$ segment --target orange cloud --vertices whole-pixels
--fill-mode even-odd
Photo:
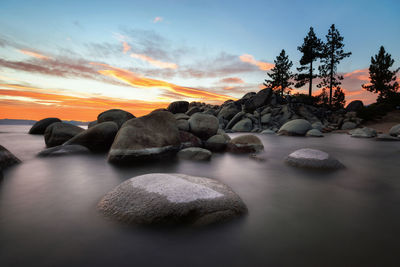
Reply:
[[[143,54],[138,54],[132,53],[130,56],[134,58],[141,59],[139,60],[145,61],[149,63],[154,66],[161,68],[166,68],[175,69],[178,67],[177,64],[173,63],[159,61],[152,58]]]
[[[238,84],[240,83],[244,83],[244,82],[241,78],[235,77],[228,77],[230,78],[225,78],[220,80],[220,83],[234,83]]]
[[[272,69],[274,66],[274,64],[260,61],[257,61],[252,55],[248,54],[244,54],[240,56],[239,57],[242,62],[243,62],[251,64],[256,66],[261,70],[267,71],[268,70]]]
[[[124,41],[122,42],[123,46],[123,53],[126,54],[129,50],[130,52],[131,47],[127,42]]]
[[[49,60],[52,58],[38,53],[26,50],[18,49],[20,50],[16,50],[19,52],[26,55],[37,58],[43,60]]]
[[[352,72],[346,73],[343,77],[355,79],[362,81],[369,81],[369,71],[366,67],[366,69],[362,69],[356,70]]]
[[[197,99],[203,101],[220,102],[225,101],[230,99],[235,100],[235,98],[228,96],[224,95],[201,90],[193,88],[176,85],[168,82],[139,76],[139,75],[130,71],[123,69],[114,67],[106,64],[96,63],[90,63],[94,65],[106,67],[108,69],[102,70],[97,71],[105,76],[109,76],[125,82],[134,87],[143,88],[159,88],[167,90],[172,93],[178,96],[184,96],[190,98]]]
[[[159,17],[155,17],[153,21],[153,23],[163,22],[161,21],[163,21],[163,17],[161,17],[157,16]]]

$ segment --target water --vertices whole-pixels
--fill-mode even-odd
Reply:
[[[0,142],[24,162],[4,172],[4,177],[0,183],[0,266],[233,266],[399,266],[400,208],[400,143],[384,142],[351,138],[347,135],[331,134],[323,138],[261,136],[266,151],[260,155],[267,160],[262,162],[251,159],[246,155],[215,154],[210,162],[204,163],[174,160],[138,166],[118,167],[108,164],[105,155],[86,155],[49,158],[36,158],[35,154],[44,148],[43,136],[26,135],[29,126],[0,126]],[[125,180],[134,176],[152,172],[180,173],[214,178],[227,184],[237,192],[248,206],[249,214],[245,218],[229,223],[203,229],[159,229],[131,227],[106,219],[96,211],[96,205],[103,195]],[[294,150],[305,147],[324,150],[342,161],[348,168],[333,172],[326,172],[298,169],[284,164],[283,159]]]

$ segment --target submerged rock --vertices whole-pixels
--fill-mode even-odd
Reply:
[[[393,136],[400,136],[400,124],[398,124],[394,126],[389,130],[389,134]]]
[[[285,161],[292,166],[308,168],[323,169],[337,169],[342,168],[345,166],[337,160],[332,157],[327,153],[323,151],[307,148],[299,149],[292,153],[287,157]]]
[[[57,118],[46,118],[36,122],[31,128],[29,131],[29,134],[44,134],[45,131],[48,126],[56,122],[61,122],[61,120]]]
[[[234,138],[230,140],[227,147],[228,151],[236,153],[253,153],[261,151],[264,149],[262,142],[258,137],[254,135],[249,134],[247,135],[242,135]]]
[[[207,139],[217,133],[219,127],[219,123],[218,118],[212,115],[200,113],[194,113],[189,120],[190,130],[193,134],[202,139]]]
[[[205,143],[205,147],[210,150],[214,152],[221,152],[225,150],[228,142],[230,141],[230,139],[228,135],[217,134],[209,138]]]
[[[129,120],[121,127],[109,151],[108,160],[114,163],[121,163],[151,159],[155,159],[172,153],[176,153],[180,147],[181,143],[179,133],[174,116],[170,112],[164,111],[157,111],[145,116]]]
[[[59,145],[61,146],[52,147],[44,150],[38,153],[37,156],[42,157],[62,156],[69,155],[81,154],[85,154],[90,153],[89,149],[83,146],[79,145]]]
[[[317,129],[313,129],[309,130],[306,134],[306,136],[313,137],[323,137],[324,135]]]
[[[267,130],[264,130],[260,133],[263,134],[275,134],[276,132],[270,129],[265,129]]]
[[[21,161],[8,150],[4,147],[0,145],[0,172],[5,169],[13,165],[20,163]]]
[[[122,183],[113,190],[104,196],[98,205],[98,209],[107,216],[129,224],[140,225],[193,225],[198,226],[211,224],[230,220],[246,213],[247,209],[241,198],[227,186],[215,180],[202,177],[197,177],[181,174],[171,174],[153,173],[134,177]]]
[[[377,132],[376,130],[371,128],[364,127],[362,128],[358,128],[350,131],[351,137],[364,138],[370,138],[375,137],[377,136]]]
[[[126,121],[136,117],[134,115],[126,111],[119,109],[112,109],[103,112],[99,114],[97,118],[97,122],[100,123],[110,121],[112,121],[116,123],[119,129]]]
[[[375,140],[380,141],[400,141],[400,138],[393,136],[392,136],[388,134],[378,134],[376,138],[375,139]]]
[[[200,160],[198,161],[208,160],[211,158],[212,154],[209,150],[197,147],[191,147],[180,150],[177,154],[179,158],[183,159],[194,160]]]
[[[285,123],[280,129],[279,128],[278,134],[283,135],[293,135],[304,136],[307,132],[308,130],[312,129],[312,125],[307,120],[301,119],[296,119]]]
[[[45,142],[47,147],[52,147],[64,144],[64,143],[72,138],[78,134],[84,131],[84,129],[82,128],[69,123],[60,122],[56,122],[47,127],[45,132],[44,135]]]

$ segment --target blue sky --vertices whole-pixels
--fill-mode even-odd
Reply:
[[[396,61],[396,67],[400,66],[400,20],[397,13],[400,9],[400,1],[15,1],[1,0],[0,7],[0,57],[4,60],[0,66],[0,82],[3,90],[18,90],[7,85],[20,85],[37,89],[41,93],[60,93],[89,98],[95,95],[111,99],[162,102],[169,102],[174,99],[180,99],[212,101],[212,95],[202,97],[201,90],[229,97],[239,97],[248,91],[257,91],[266,75],[266,69],[256,65],[263,62],[271,64],[281,49],[285,49],[294,64],[293,72],[301,56],[297,49],[311,25],[322,40],[333,22],[344,37],[345,49],[354,53],[339,65],[338,71],[348,75],[342,85],[348,92],[348,100],[359,98],[371,102],[375,96],[361,90],[360,85],[366,81],[370,57],[378,52],[379,46],[383,45]],[[8,105],[21,100],[22,95],[12,97],[3,92],[2,100]],[[127,78],[127,74],[152,79],[149,86],[138,83],[136,78]],[[28,104],[49,107],[51,103],[32,100]],[[47,59],[35,57],[20,50],[43,54]],[[188,88],[199,90],[193,94],[182,91]],[[131,48],[123,53],[124,41]],[[87,75],[77,75],[77,71],[88,71]],[[169,83],[166,87],[153,80]],[[47,67],[49,70],[38,70],[38,66]],[[94,69],[81,70],[83,65]],[[110,72],[101,72],[103,67]],[[242,55],[251,60],[244,61]],[[59,72],[51,73],[56,67]],[[215,102],[222,102],[223,96]]]

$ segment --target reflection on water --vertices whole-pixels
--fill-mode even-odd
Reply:
[[[346,135],[333,134],[320,138],[261,136],[266,150],[260,155],[267,160],[262,162],[249,159],[248,155],[214,154],[211,162],[196,162],[172,160],[138,166],[118,167],[108,164],[105,155],[88,155],[51,158],[36,158],[35,154],[44,148],[43,136],[26,135],[29,126],[0,126],[0,143],[25,162],[6,171],[0,183],[0,266],[144,266],[158,265],[181,266],[283,266],[399,266],[397,240],[400,235],[400,166],[400,143],[382,142],[351,138]],[[125,180],[134,176],[153,172],[176,172],[218,179],[232,187],[242,198],[249,208],[249,215],[242,220],[201,230],[177,230],[132,228],[103,218],[96,210],[96,204],[103,195]],[[294,150],[305,147],[321,149],[336,157],[346,165],[346,169],[328,173],[295,168],[284,164],[283,159]]]

